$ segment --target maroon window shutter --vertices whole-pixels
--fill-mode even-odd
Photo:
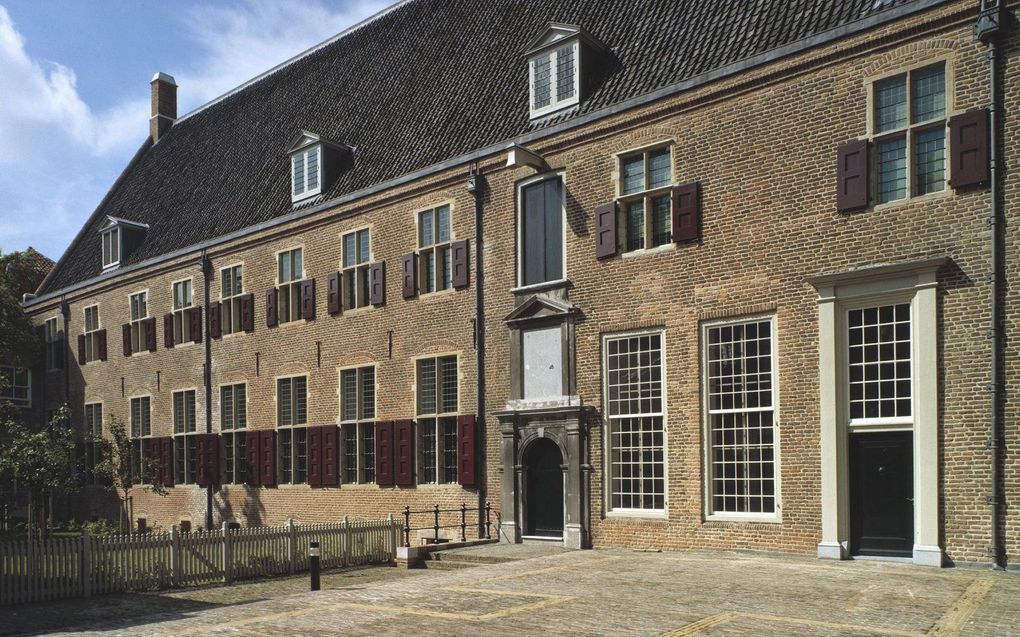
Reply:
[[[306,440],[307,467],[306,478],[308,484],[317,486],[322,484],[322,476],[321,465],[322,457],[321,453],[322,431],[321,427],[309,427],[307,431]]]
[[[220,312],[221,302],[215,301],[208,304],[207,311],[209,314],[209,334],[210,338],[219,338],[221,335],[221,314]]]
[[[200,434],[196,436],[196,475],[195,482],[200,487],[207,487],[209,484],[209,477],[207,472],[208,438],[206,434]]]
[[[600,259],[615,256],[617,252],[617,207],[616,202],[596,206],[594,213],[596,229],[596,257]]]
[[[394,422],[394,436],[395,458],[394,463],[395,481],[396,485],[407,486],[414,484],[413,424],[413,420],[402,419]]]
[[[246,332],[250,332],[254,331],[254,294],[249,293],[241,296],[240,300],[241,328]]]
[[[402,256],[401,260],[402,280],[402,295],[404,299],[412,299],[417,293],[417,269],[416,265],[417,257],[416,253],[410,253]]]
[[[157,348],[156,326],[155,317],[151,317],[143,321],[143,332],[144,334],[146,347],[149,352],[155,352]]]
[[[955,188],[977,185],[989,180],[989,160],[988,109],[975,109],[949,118],[950,144],[950,185]]]
[[[328,313],[332,315],[340,314],[341,310],[340,277],[339,272],[334,271],[327,274],[327,305]]]
[[[260,460],[260,481],[263,486],[272,486],[276,484],[275,465],[275,448],[276,430],[262,430],[260,433],[260,442],[259,446]]]
[[[86,363],[85,348],[85,336],[82,334],[78,336],[78,359],[79,365],[83,365]]]
[[[451,278],[452,286],[457,289],[469,286],[469,266],[470,254],[469,243],[467,239],[451,243]]]
[[[322,459],[321,482],[322,486],[334,486],[338,484],[338,467],[337,440],[338,428],[334,425],[326,425],[321,428],[322,434],[321,446],[322,450],[321,455]]]
[[[457,418],[457,451],[458,483],[463,486],[474,486],[476,482],[476,434],[475,415],[462,415]]]
[[[393,433],[394,423],[390,421],[377,422],[375,431],[376,451],[375,459],[376,465],[376,483],[381,486],[389,486],[394,484],[393,458]]]
[[[173,487],[174,483],[173,456],[174,452],[173,437],[165,437],[160,439],[161,453],[161,459],[162,483],[164,487]]]
[[[314,320],[316,315],[315,300],[315,279],[308,279],[301,282],[300,291],[301,289],[301,318],[308,320]]]
[[[216,434],[199,434],[197,442],[197,459],[196,482],[199,486],[204,487],[217,484],[219,472],[219,447],[218,442],[220,437]]]
[[[260,486],[260,451],[259,453],[260,431],[249,430],[245,434],[246,445],[245,449],[247,465],[247,485],[256,487]]]
[[[97,332],[97,340],[98,358],[102,361],[107,361],[107,332],[105,328]]]
[[[380,261],[373,263],[369,266],[369,272],[370,304],[379,306],[385,304],[385,263]]]
[[[122,326],[123,352],[124,356],[128,357],[132,354],[131,331],[130,322]]]
[[[192,307],[190,311],[191,334],[194,343],[199,343],[202,341],[203,334],[202,313],[202,307]]]
[[[681,243],[698,239],[700,235],[700,182],[695,182],[674,186],[672,193],[673,215],[672,232],[674,242]]]
[[[276,326],[278,321],[277,302],[277,292],[275,288],[273,288],[267,291],[266,300],[266,323],[267,327],[272,327]]]
[[[837,195],[837,210],[842,211],[848,211],[867,207],[869,203],[869,146],[867,140],[851,141],[841,145],[837,149],[838,160],[837,177],[838,188]]]
[[[159,458],[158,439],[147,438],[143,440],[143,456],[147,464],[143,468],[143,483],[154,484],[162,484],[162,474],[160,469]]]
[[[172,313],[168,313],[164,315],[164,347],[167,349],[171,349],[175,346],[174,333],[174,318]]]

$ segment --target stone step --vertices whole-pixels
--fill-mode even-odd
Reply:
[[[467,552],[462,553],[455,550],[450,551],[436,551],[431,553],[429,557],[429,561],[461,562],[476,564],[498,564],[518,561],[519,558],[511,557],[504,557],[480,554],[474,554]]]
[[[423,562],[425,568],[433,570],[458,570],[477,567],[482,564],[471,562],[451,560],[438,560],[430,559]]]

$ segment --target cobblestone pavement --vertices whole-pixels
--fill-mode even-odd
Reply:
[[[964,569],[940,570],[887,562],[830,562],[795,556],[766,556],[715,552],[651,553],[611,550],[556,552],[499,563],[481,563],[501,556],[494,547],[476,552],[472,567],[415,573],[351,587],[288,595],[244,603],[219,604],[210,597],[201,608],[95,622],[64,634],[183,635],[541,635],[807,635],[825,637],[838,635],[939,636],[1020,636],[1020,574]]]

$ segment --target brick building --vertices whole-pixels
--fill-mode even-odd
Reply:
[[[98,432],[111,414],[130,424],[140,457],[152,457],[168,496],[136,493],[133,514],[151,524],[310,521],[493,502],[505,538],[554,537],[571,546],[707,547],[810,552],[829,558],[886,556],[933,564],[1016,560],[1020,550],[1019,499],[1017,352],[1016,234],[1007,232],[1019,179],[989,157],[1013,160],[1020,123],[992,105],[1019,101],[1018,40],[1008,11],[971,0],[804,0],[758,3],[407,0],[180,118],[173,77],[158,73],[152,83],[151,134],[26,308],[49,335],[49,370],[35,370],[32,410],[70,402],[78,429]]]

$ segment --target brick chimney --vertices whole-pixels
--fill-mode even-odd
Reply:
[[[157,142],[172,126],[177,117],[177,86],[173,77],[163,72],[155,73],[151,83],[151,102],[150,135],[153,143]]]

